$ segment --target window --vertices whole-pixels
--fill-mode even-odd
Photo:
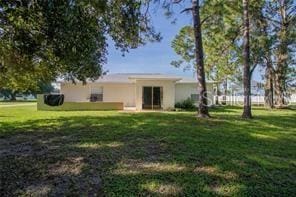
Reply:
[[[102,102],[103,100],[103,94],[91,94],[90,98],[90,102]]]
[[[103,89],[102,87],[98,87],[92,86],[91,89],[90,102],[102,102],[103,100]]]
[[[191,94],[191,100],[195,102],[199,102],[199,94]]]

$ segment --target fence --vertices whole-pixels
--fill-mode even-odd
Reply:
[[[244,96],[226,96],[226,98],[225,100],[225,96],[218,96],[218,100],[220,104],[221,103],[226,102],[227,105],[243,105],[244,103]],[[264,105],[264,96],[251,96],[251,101],[252,105]],[[294,94],[287,98],[286,99],[287,103],[290,104],[296,104],[296,94]],[[216,100],[217,96],[216,95],[214,99]]]

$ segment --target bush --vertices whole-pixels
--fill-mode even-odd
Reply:
[[[177,103],[175,104],[175,108],[179,108],[187,110],[191,110],[196,109],[196,105],[195,107],[193,100],[189,98],[185,100]]]

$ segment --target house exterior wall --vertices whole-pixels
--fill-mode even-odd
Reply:
[[[214,88],[214,84],[207,84],[207,88],[208,96],[207,94],[208,98],[208,105],[213,105],[216,103],[214,102],[215,94],[216,94]]]
[[[198,89],[197,86],[197,84],[188,83],[184,83],[180,84],[181,83],[176,83],[176,89],[175,94],[176,102],[181,102],[191,97],[191,94],[196,94]]]
[[[198,85],[199,84],[187,83],[176,83],[175,97],[176,103],[179,102],[181,102],[189,98],[191,98],[191,94],[197,94],[198,90],[199,90]],[[213,102],[214,98],[213,85],[211,84],[207,84],[208,99],[208,103],[209,105],[214,104]]]
[[[137,80],[136,83],[136,109],[138,110],[142,110],[142,95],[143,87],[145,86],[149,86],[162,87],[163,89],[163,101],[162,105],[163,109],[167,110],[173,108],[174,108],[175,100],[175,83],[174,81],[164,80]]]
[[[65,95],[65,102],[89,102],[90,94],[92,93],[92,89],[98,91],[101,87],[103,91],[103,102],[123,102],[125,107],[135,107],[135,84],[107,84],[93,83],[89,83],[85,85],[79,84],[65,83],[61,85],[61,93]]]
[[[75,84],[69,83],[62,83],[61,86],[61,94],[64,94],[64,101],[67,102],[89,102],[90,92],[90,84],[83,85],[80,83]]]
[[[92,90],[100,90],[100,87],[103,91],[103,102],[122,102],[124,105],[124,107],[136,107],[137,110],[142,110],[142,92],[144,86],[155,86],[163,88],[163,95],[162,106],[164,110],[166,110],[174,108],[175,102],[180,102],[186,99],[191,97],[191,94],[197,94],[197,84],[189,83],[175,83],[175,81],[167,80],[136,80],[135,83],[89,83],[85,85],[80,84],[64,83],[61,84],[61,93],[65,95],[65,102],[89,102],[90,96]],[[208,95],[209,99],[208,103],[213,104],[214,97],[213,88],[213,84],[207,84]]]
[[[104,84],[103,89],[103,101],[106,102],[123,102],[125,107],[134,107],[136,106],[135,101],[135,84]]]
[[[38,94],[37,97],[37,110],[52,111],[75,111],[80,110],[78,111],[84,110],[82,111],[105,110],[123,110],[124,108],[123,103],[121,102],[75,102],[64,102],[62,105],[58,106],[50,106],[44,103],[44,95],[40,94]]]

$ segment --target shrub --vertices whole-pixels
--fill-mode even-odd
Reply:
[[[193,100],[189,98],[185,100],[177,103],[175,104],[175,108],[179,108],[183,109],[190,110],[196,109],[196,105],[195,107]]]

